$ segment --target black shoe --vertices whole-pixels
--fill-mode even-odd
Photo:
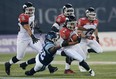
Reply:
[[[5,72],[8,74],[6,75],[10,75],[10,70],[11,64],[8,62],[6,62],[5,65]]]
[[[52,73],[56,72],[58,69],[57,67],[53,67],[50,65],[49,67],[48,65],[49,72]]]
[[[27,71],[26,70],[25,75],[30,76],[32,76],[34,74],[29,72],[31,71]]]
[[[25,70],[27,65],[25,62],[23,63],[22,64],[21,62],[20,67]]]

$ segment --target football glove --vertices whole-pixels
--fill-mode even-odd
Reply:
[[[33,43],[33,44],[37,42],[38,42],[39,39],[37,38],[32,34],[31,36]]]

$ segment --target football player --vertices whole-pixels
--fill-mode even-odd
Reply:
[[[59,32],[60,29],[62,29],[66,21],[66,18],[72,16],[76,16],[74,14],[74,10],[73,6],[69,3],[68,3],[64,5],[62,10],[63,10],[61,14],[57,16],[55,22],[52,27],[51,30],[55,32]],[[66,61],[65,69],[64,73],[66,74],[70,74],[68,73],[72,74],[74,73],[70,68],[70,62],[71,58],[67,56],[66,55],[64,52],[65,51],[59,50],[58,49],[57,54],[58,54],[62,56],[66,56],[65,62]],[[57,42],[59,43],[61,40],[60,38]]]
[[[10,62],[6,62],[5,65],[5,73],[6,71],[7,75],[10,75],[10,69],[11,65],[21,60],[25,55],[25,51],[27,47],[28,46],[29,46],[36,50],[38,53],[41,52],[42,48],[42,44],[41,44],[40,40],[37,40],[39,39],[35,37],[33,33],[34,31],[34,21],[35,17],[34,12],[35,14],[35,8],[31,2],[26,2],[23,6],[23,13],[20,14],[18,19],[19,23],[18,24],[20,29],[17,36],[17,55],[13,57],[8,61]],[[32,60],[31,62],[33,62]]]
[[[103,52],[101,45],[99,43],[98,30],[97,26],[98,28],[98,19],[96,17],[96,13],[94,8],[93,7],[89,7],[85,12],[86,17],[80,18],[78,21],[78,27],[77,25],[78,29],[78,32],[82,33],[83,37],[81,42],[80,43],[81,46],[86,56],[88,52],[87,50],[87,46],[93,49],[89,49],[90,52],[101,53]],[[95,35],[95,40],[94,38]],[[93,35],[94,33],[94,37]]]
[[[36,63],[34,67],[30,70],[25,72],[25,75],[29,76],[33,75],[37,72],[45,70],[48,65],[52,62],[55,56],[57,50],[61,48],[61,47],[68,46],[68,42],[66,41],[65,41],[62,43],[58,45],[55,45],[55,40],[57,40],[57,34],[54,32],[48,32],[48,33],[45,37],[45,44],[41,53],[39,54],[37,54],[36,59]]]
[[[60,30],[60,35],[63,40],[68,41],[68,46],[63,48],[63,50],[68,57],[69,55],[69,57],[74,59],[78,61],[79,61],[79,65],[80,65],[86,69],[90,74],[91,76],[95,76],[95,73],[89,66],[85,61],[85,56],[83,51],[81,47],[80,48],[80,44],[77,43],[80,43],[81,39],[81,35],[79,33],[76,41],[74,41],[70,40],[73,39],[70,37],[74,34],[78,35],[76,34],[78,33],[75,33],[76,20],[74,16],[69,16],[71,17],[68,17],[66,22],[65,23],[64,27]]]

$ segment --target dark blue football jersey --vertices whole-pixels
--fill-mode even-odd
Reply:
[[[45,46],[44,46],[42,51],[39,55],[39,59],[42,64],[46,66],[51,63],[52,60],[53,62],[54,57],[54,53],[49,52],[49,49],[54,46],[55,46],[54,43],[50,42],[46,42]]]

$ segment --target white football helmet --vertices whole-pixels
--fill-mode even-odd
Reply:
[[[86,11],[85,13],[87,18],[92,21],[96,19],[96,13],[93,7],[89,7]]]
[[[76,23],[76,19],[75,16],[70,16],[65,19],[67,19],[66,22],[66,27],[71,30],[75,30]]]
[[[23,5],[23,9],[24,13],[29,14],[29,16],[33,16],[35,12],[35,9],[31,2],[28,2]]]
[[[67,3],[67,4],[63,6],[63,14],[66,16],[73,16],[74,14],[74,9],[71,4]]]

